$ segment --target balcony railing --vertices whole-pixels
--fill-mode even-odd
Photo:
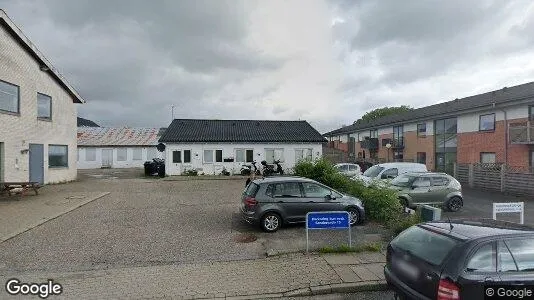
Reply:
[[[361,148],[366,149],[373,150],[378,149],[378,138],[369,138],[361,141]]]
[[[527,122],[509,124],[509,139],[511,144],[534,144],[534,124],[531,120]]]
[[[405,145],[404,144],[404,137],[395,137],[395,138],[391,140],[391,148],[394,149],[403,149]]]

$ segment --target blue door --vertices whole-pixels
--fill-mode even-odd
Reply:
[[[37,182],[42,185],[44,182],[44,148],[43,144],[29,144],[29,180],[32,182]]]

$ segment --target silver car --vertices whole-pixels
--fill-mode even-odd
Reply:
[[[338,172],[348,177],[352,177],[357,176],[362,174],[360,166],[358,164],[346,163],[339,163],[341,164],[336,164],[334,167]]]
[[[243,193],[240,209],[243,219],[249,223],[254,224],[259,224],[262,229],[267,232],[275,232],[284,224],[305,222],[305,217],[308,212],[326,211],[345,211],[349,212],[351,225],[355,225],[363,222],[365,218],[365,213],[364,206],[361,200],[341,193],[327,186],[313,180],[307,178],[297,177],[266,177],[268,178],[257,179],[251,182],[246,188]]]

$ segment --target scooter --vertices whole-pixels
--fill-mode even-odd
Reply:
[[[251,174],[252,173],[252,169],[254,169],[254,173],[257,175],[261,175],[256,165],[256,161],[252,161],[250,165],[248,164],[243,164],[241,168],[240,173],[243,176],[247,176]]]
[[[263,165],[263,176],[270,176],[276,174],[284,175],[284,172],[280,164],[280,160],[273,161],[276,166],[276,170],[275,171],[274,165],[269,165],[265,160],[260,163]]]

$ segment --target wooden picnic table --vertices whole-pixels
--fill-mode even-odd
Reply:
[[[37,182],[0,182],[0,193],[3,194],[7,192],[10,197],[12,194],[14,189],[22,189],[21,194],[23,196],[25,195],[28,190],[32,189],[35,193],[37,196],[38,194],[38,189],[42,186]]]

